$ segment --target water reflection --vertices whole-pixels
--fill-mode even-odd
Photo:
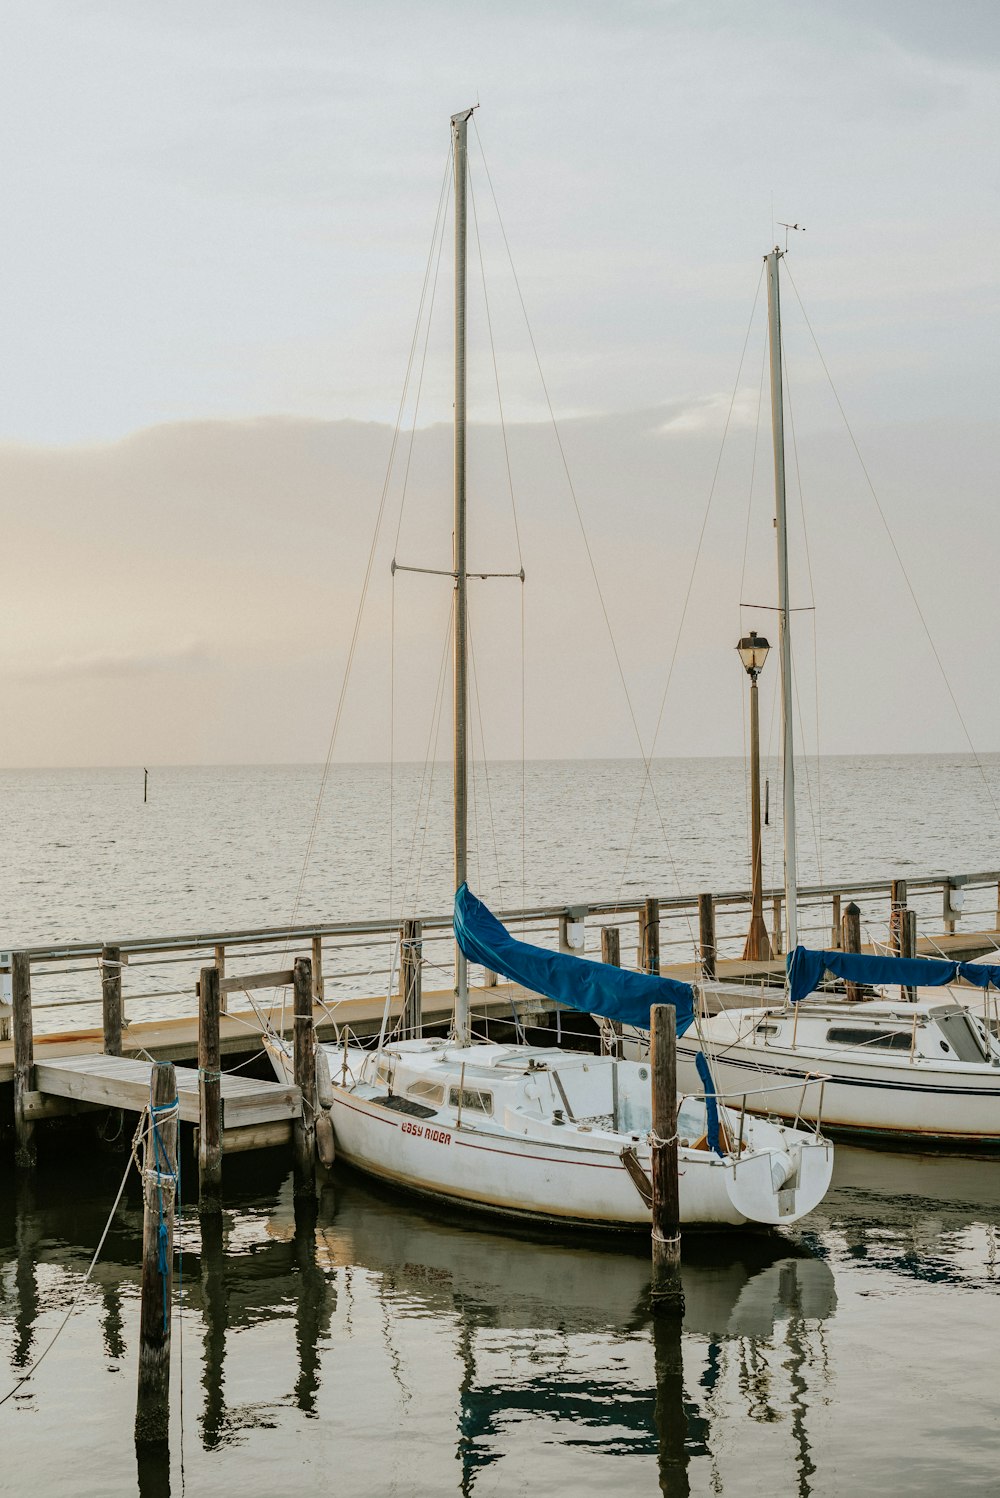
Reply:
[[[278,1162],[259,1162],[243,1174],[227,1166],[227,1213],[214,1225],[186,1209],[181,1225],[183,1345],[175,1329],[174,1358],[185,1357],[188,1465],[194,1429],[204,1460],[232,1461],[251,1440],[298,1445],[314,1427],[319,1441],[363,1440],[370,1408],[396,1406],[390,1429],[423,1434],[431,1422],[434,1452],[450,1452],[453,1476],[440,1472],[439,1490],[520,1487],[523,1464],[557,1454],[568,1487],[582,1480],[574,1462],[615,1459],[615,1475],[655,1470],[663,1493],[729,1489],[734,1451],[766,1450],[777,1490],[813,1493],[822,1462],[815,1449],[815,1411],[832,1402],[833,1376],[826,1329],[836,1313],[838,1265],[903,1283],[982,1285],[996,1278],[995,1232],[1000,1218],[1000,1170],[980,1162],[927,1161],[840,1149],[834,1190],[796,1237],[686,1238],[682,1274],[687,1313],[682,1326],[648,1311],[649,1267],[645,1243],[567,1243],[450,1221],[337,1174],[313,1208],[297,1206]],[[12,1374],[30,1366],[85,1273],[117,1184],[117,1164],[97,1165],[83,1197],[77,1179],[45,1169],[34,1182],[0,1183],[0,1277],[5,1345]],[[122,1399],[133,1400],[141,1230],[140,1197],[131,1192],[121,1207],[83,1303],[102,1368],[118,1376]],[[143,1496],[170,1492],[169,1456],[144,1453],[138,1475]],[[264,1493],[245,1461],[246,1494]],[[377,1443],[368,1477],[380,1472]],[[597,1491],[587,1466],[583,1490]]]

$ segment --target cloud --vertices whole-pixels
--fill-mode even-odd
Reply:
[[[107,678],[133,678],[174,671],[178,668],[208,661],[209,653],[204,643],[198,640],[190,640],[181,644],[159,650],[116,652],[97,652],[81,655],[61,657],[19,674],[18,679],[25,682],[48,682],[56,679]]]
[[[738,392],[734,400],[731,393],[718,393],[673,403],[667,408],[669,413],[655,430],[667,435],[722,431],[732,401],[732,411],[729,423],[730,430],[754,428],[758,419],[758,395],[754,390],[744,389]]]

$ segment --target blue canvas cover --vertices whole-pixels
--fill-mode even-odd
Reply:
[[[979,988],[1000,987],[1000,965],[961,962],[929,958],[901,958],[833,951],[817,951],[798,946],[787,960],[791,1002],[797,1002],[818,988],[827,971],[847,981],[859,984],[897,985],[909,987],[928,986],[944,986],[961,978]]]
[[[454,929],[458,945],[469,961],[481,964],[528,989],[583,1012],[648,1029],[652,1005],[669,1004],[676,1008],[676,1032],[680,1037],[694,1021],[692,986],[650,974],[644,974],[550,950],[516,940],[464,883],[455,894]]]

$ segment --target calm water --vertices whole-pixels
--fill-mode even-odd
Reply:
[[[132,1187],[76,1313],[35,1375],[1,1410],[3,1490],[83,1495],[224,1494],[255,1498],[326,1488],[352,1494],[877,1493],[996,1492],[1000,1458],[995,1372],[1000,1334],[1000,1163],[919,1159],[838,1147],[834,1189],[814,1216],[784,1236],[686,1240],[684,1273],[687,1315],[681,1332],[648,1316],[646,1249],[528,1241],[478,1225],[449,1222],[338,1173],[324,1189],[316,1218],[296,1218],[283,1160],[230,1161],[222,1237],[202,1243],[196,1215],[184,1213],[175,1338],[171,1462],[138,1473],[132,1442],[141,1215]],[[287,920],[293,910],[318,778],[310,768],[154,771],[148,807],[135,771],[4,773],[3,944],[60,937],[109,937]],[[671,841],[669,854],[650,798],[623,875],[640,783],[638,768],[624,764],[529,765],[524,786],[528,839],[521,881],[521,768],[502,765],[479,791],[481,888],[495,898],[498,873],[508,903],[614,894],[734,886],[746,835],[742,769],[731,761],[665,762],[654,769],[656,796]],[[1000,864],[996,819],[975,768],[958,757],[827,762],[823,766],[824,870],[827,876],[988,869]],[[118,1186],[122,1157],[85,1155],[18,1187],[0,1171],[0,1395],[44,1348],[78,1289]],[[421,776],[410,768],[396,777],[391,878],[386,773],[379,767],[347,767],[332,778],[298,909],[302,919],[397,911],[405,899],[443,910],[448,902],[447,835],[437,825],[439,784],[412,837]]]

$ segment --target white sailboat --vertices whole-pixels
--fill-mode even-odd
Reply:
[[[840,953],[811,953],[798,946],[793,722],[785,484],[779,268],[782,251],[776,247],[767,257],[770,373],[777,534],[784,799],[784,876],[790,979],[783,1004],[748,1007],[733,1005],[733,987],[711,986],[721,1012],[700,1017],[697,1040],[711,1054],[720,1094],[740,1098],[748,1086],[747,1110],[807,1120],[823,1117],[824,1126],[869,1139],[957,1149],[1000,1148],[1000,1047],[990,1025],[953,997],[948,1004],[922,991],[922,986],[955,983],[960,977],[985,989],[1000,986],[1000,968],[917,959],[896,959]],[[855,985],[848,994],[861,994],[861,985],[900,986],[919,999],[915,1002],[867,999],[858,1003],[818,989],[830,971]],[[678,1040],[678,1077],[683,1086],[695,1085],[697,1047],[691,1034]],[[761,1086],[786,1084],[792,1078],[804,1084],[801,1097],[787,1090],[761,1094]],[[806,1083],[820,1074],[826,1077],[821,1093]]]
[[[321,1104],[330,1110],[338,1158],[369,1175],[425,1196],[503,1216],[594,1229],[634,1229],[650,1224],[651,1086],[648,1064],[566,1050],[471,1041],[467,951],[456,945],[456,1001],[453,1034],[448,1038],[382,1038],[374,1051],[351,1043],[320,1046]],[[813,1208],[826,1193],[832,1171],[832,1147],[815,1128],[808,1131],[716,1110],[699,1083],[681,1103],[678,1120],[681,1223],[690,1226],[791,1223]],[[457,936],[469,913],[538,972],[558,963],[558,985],[576,1007],[586,1009],[599,970],[612,986],[643,982],[659,993],[668,982],[515,943],[467,890],[467,739],[465,331],[467,128],[470,110],[451,119],[455,200],[454,852]],[[265,1040],[280,1077],[292,1074],[289,1047],[271,1035]],[[501,957],[491,957],[488,966],[514,977]],[[574,984],[588,1001],[574,1000]]]

